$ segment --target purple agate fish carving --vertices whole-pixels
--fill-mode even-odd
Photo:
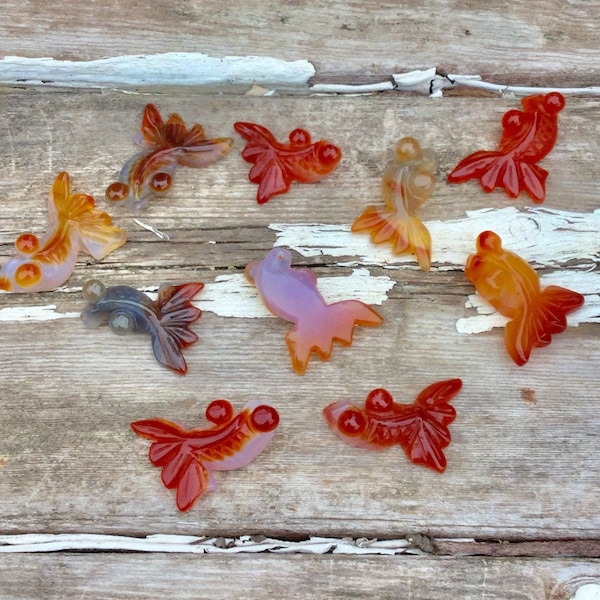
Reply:
[[[293,369],[298,374],[302,374],[306,371],[311,353],[315,352],[324,362],[330,358],[334,340],[348,346],[352,343],[354,325],[380,325],[383,321],[382,317],[374,310],[359,300],[345,300],[328,305],[318,291],[316,275],[307,269],[292,269],[291,264],[291,253],[286,249],[278,247],[272,249],[263,260],[250,262],[245,269],[246,278],[256,286],[265,306],[275,315],[294,324],[294,328],[286,335],[286,341],[291,356]]]

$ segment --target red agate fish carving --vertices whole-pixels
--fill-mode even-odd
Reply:
[[[412,404],[403,404],[395,403],[391,395],[384,389],[375,389],[369,393],[362,408],[356,406],[347,400],[339,401],[331,404],[324,409],[324,415],[330,429],[346,442],[364,449],[379,450],[395,445],[400,445],[411,462],[441,472],[445,470],[447,462],[443,450],[451,443],[451,435],[447,426],[454,421],[457,411],[448,403],[460,390],[463,382],[459,379],[450,379],[431,384],[421,392]]]
[[[134,140],[144,149],[126,162],[120,173],[118,181],[110,184],[106,190],[106,199],[114,201],[127,200],[132,209],[144,209],[152,197],[167,193],[171,186],[173,174],[177,166],[197,168],[208,166],[225,156],[232,148],[233,140],[229,138],[206,139],[203,127],[196,123],[188,130],[179,114],[171,114],[165,123],[154,104],[147,104],[144,110],[140,132]]]
[[[11,292],[33,292],[54,290],[68,280],[76,264],[79,251],[86,252],[98,261],[126,242],[126,231],[112,225],[111,217],[106,213],[95,208],[95,203],[92,196],[85,194],[71,194],[69,173],[63,171],[58,174],[52,186],[48,203],[49,226],[46,234],[40,238],[32,233],[23,233],[16,240],[17,257],[10,260],[0,269],[0,290]]]
[[[312,183],[320,180],[328,175],[337,167],[342,155],[341,150],[330,142],[322,140],[312,143],[310,134],[305,129],[295,129],[289,135],[289,143],[280,143],[266,127],[257,124],[244,122],[235,122],[234,129],[248,141],[242,153],[243,158],[253,165],[248,175],[250,182],[259,184],[257,192],[257,203],[264,204],[273,196],[286,193],[293,181],[301,183]]]
[[[352,225],[352,232],[369,232],[374,243],[378,244],[391,242],[395,254],[414,253],[422,270],[429,271],[431,262],[431,235],[422,222],[416,215],[416,211],[431,195],[435,186],[436,158],[430,150],[422,150],[417,140],[411,137],[404,137],[396,144],[396,160],[388,166],[384,174],[381,188],[385,207],[368,206],[363,213]]]
[[[198,336],[188,327],[202,316],[201,310],[192,305],[191,301],[204,287],[204,283],[194,282],[178,285],[164,285],[159,288],[157,300],[153,301],[146,294],[128,286],[119,286],[107,287],[99,280],[89,280],[83,284],[83,295],[88,304],[80,315],[87,327],[95,327],[107,323],[112,331],[118,335],[125,335],[133,331],[151,335],[154,355],[158,362],[180,374],[187,373],[187,366],[182,351],[197,341]]]
[[[477,253],[468,257],[465,269],[465,276],[475,285],[477,292],[499,312],[510,319],[505,329],[505,343],[507,351],[516,364],[520,366],[526,363],[534,347],[542,347],[550,344],[552,335],[563,332],[567,328],[566,315],[580,307],[584,302],[584,296],[576,292],[554,285],[541,289],[539,277],[531,266],[516,254],[503,249],[501,237],[491,231],[484,231],[477,238]]]
[[[318,291],[316,277],[309,269],[292,269],[291,264],[291,253],[286,249],[277,247],[271,250],[263,260],[250,262],[245,269],[246,278],[256,286],[265,306],[275,315],[293,323],[294,327],[286,336],[286,341],[291,357],[293,370],[300,375],[306,371],[311,353],[315,352],[324,361],[330,359],[334,340],[348,346],[352,343],[354,325],[380,325],[383,321],[379,314],[367,305],[357,300],[345,300],[328,305]]]
[[[497,151],[478,151],[464,158],[447,177],[449,182],[460,183],[470,179],[479,179],[484,190],[489,193],[498,187],[502,187],[511,198],[516,198],[521,191],[525,191],[535,203],[542,203],[545,198],[545,182],[549,172],[535,164],[550,152],[556,141],[558,128],[557,117],[565,105],[565,98],[559,92],[552,92],[545,95],[533,95],[522,99],[523,110],[510,110],[502,118],[503,134]]]
[[[270,404],[252,400],[236,416],[230,402],[221,398],[210,403],[206,410],[206,419],[212,424],[207,427],[188,430],[174,422],[161,419],[142,420],[131,423],[131,427],[136,434],[152,441],[149,452],[149,459],[154,466],[162,468],[161,480],[167,489],[176,489],[176,504],[180,511],[188,511],[203,493],[213,490],[217,487],[213,472],[237,469],[246,466],[262,452],[270,441],[279,422],[278,412]]]

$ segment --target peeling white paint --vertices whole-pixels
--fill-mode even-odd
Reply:
[[[557,267],[571,261],[596,263],[600,257],[600,209],[590,213],[574,213],[538,207],[526,209],[522,212],[511,206],[500,209],[486,209],[468,212],[464,219],[424,221],[432,236],[432,269],[444,270],[463,267],[468,256],[474,252],[476,238],[483,230],[492,230],[502,237],[504,246],[534,265]],[[348,257],[343,265],[373,265],[396,268],[409,262],[418,269],[415,259],[409,255],[395,256],[391,253],[389,245],[375,245],[371,243],[369,235],[352,233],[349,224],[321,225],[317,224],[287,224],[275,223],[268,226],[277,232],[277,245],[289,247],[305,257],[323,256]]]
[[[196,305],[201,309],[226,317],[260,318],[273,316],[263,305],[254,286],[248,283],[242,274],[216,276],[215,282],[207,284],[198,298]],[[358,299],[370,305],[381,305],[387,298],[387,292],[392,289],[395,283],[389,276],[371,276],[367,269],[354,269],[350,276],[342,277],[318,277],[318,289],[328,303],[349,299]]]
[[[315,84],[310,87],[310,91],[315,94],[342,94],[355,95],[376,93],[377,92],[393,90],[396,87],[392,81],[384,81],[379,83],[369,84],[352,85],[342,84]]]
[[[423,554],[420,550],[411,547],[410,543],[405,539],[379,541],[375,539],[365,539],[312,537],[308,540],[296,542],[285,541],[269,538],[247,535],[236,538],[213,538],[178,535],[152,535],[142,538],[112,535],[90,534],[22,534],[0,536],[0,553],[51,552],[70,550],[132,551],[143,552],[188,553],[200,554],[211,553],[232,554],[265,552],[285,554],[295,553],[310,554],[385,555],[406,554]]]
[[[579,588],[575,594],[570,600],[600,600],[600,584],[585,584]]]
[[[238,273],[229,275],[218,275],[213,282],[207,282],[197,299],[193,304],[204,311],[211,312],[223,317],[254,318],[273,317],[261,301],[254,286],[247,282],[244,276]],[[318,279],[318,288],[328,303],[349,299],[358,299],[370,305],[381,305],[387,298],[387,292],[392,289],[395,283],[389,276],[371,276],[367,269],[354,269],[351,275],[342,277],[322,277]],[[0,310],[0,321],[44,321],[68,318],[79,318],[80,312],[58,312],[55,304],[40,306],[8,307]],[[157,287],[141,288],[151,298],[156,299]],[[67,288],[71,292],[81,292],[80,288]],[[82,308],[85,303],[82,298]]]
[[[511,206],[500,209],[486,209],[468,212],[464,219],[425,222],[432,235],[432,270],[450,270],[463,269],[468,256],[475,252],[475,240],[481,231],[492,230],[500,235],[504,247],[518,254],[532,265],[561,269],[542,278],[542,285],[557,285],[577,291],[585,296],[585,305],[567,317],[569,324],[600,323],[600,274],[584,271],[587,266],[594,268],[600,258],[600,210],[585,214],[539,207],[529,208],[522,212]],[[413,256],[393,256],[388,245],[374,245],[367,234],[352,233],[348,224],[325,225],[309,224],[271,224],[270,228],[277,232],[277,245],[286,246],[306,257],[323,256],[342,257],[347,259],[337,264],[348,266],[366,265],[397,269],[409,265],[416,270],[419,268]],[[466,306],[477,310],[478,315],[459,319],[456,326],[460,333],[478,333],[505,326],[507,320],[477,295],[470,295]],[[570,261],[576,261],[580,268],[563,268]]]
[[[103,87],[128,88],[156,86],[237,85],[306,86],[309,79],[315,75],[315,67],[306,60],[288,61],[262,56],[227,56],[219,58],[200,53],[172,52],[152,55],[128,55],[89,61],[69,61],[50,58],[30,58],[14,56],[7,56],[0,60],[0,84],[47,85],[65,87]]]
[[[499,84],[483,81],[479,75],[466,75],[454,74],[442,75],[437,73],[437,69],[434,67],[429,69],[412,71],[400,74],[392,74],[392,78],[398,90],[417,92],[435,98],[443,97],[443,89],[463,88],[478,89],[503,95],[524,96],[532,94],[543,94],[553,91],[558,91],[564,95],[600,95],[600,86],[595,86],[575,88],[516,86],[504,84]]]
[[[0,310],[0,322],[19,321],[45,321],[66,318],[72,318],[79,317],[80,312],[67,312],[65,313],[57,312],[57,306],[52,304],[41,306],[27,306],[7,307]]]

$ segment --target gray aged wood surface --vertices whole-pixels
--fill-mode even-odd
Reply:
[[[365,0],[354,2],[320,2],[316,0],[250,1],[241,4],[233,0],[178,0],[167,3],[156,0],[141,3],[121,0],[80,2],[69,0],[61,2],[59,10],[54,4],[39,1],[8,0],[3,3],[3,17],[0,23],[0,54],[34,57],[50,56],[56,59],[88,60],[111,56],[182,51],[207,53],[214,56],[241,55],[267,55],[289,60],[306,59],[314,63],[320,80],[360,83],[379,79],[383,75],[431,67],[450,73],[477,74],[500,83],[550,85],[597,85],[600,68],[597,38],[600,14],[595,0],[513,0],[509,8],[504,0],[435,0],[396,2]]]
[[[79,598],[100,598],[148,600],[165,597],[187,600],[211,600],[215,598],[239,597],[251,600],[284,597],[293,600],[312,598],[361,598],[427,600],[439,598],[458,598],[464,600],[565,600],[571,597],[575,586],[592,585],[599,580],[597,566],[580,564],[572,560],[558,559],[496,560],[472,558],[308,556],[240,556],[236,557],[108,554],[86,555],[50,555],[4,556],[0,566],[4,596],[15,600]]]
[[[600,566],[595,559],[600,531],[598,402],[600,345],[597,322],[570,328],[518,369],[504,353],[501,328],[475,335],[457,333],[457,320],[475,313],[464,304],[473,289],[458,264],[437,262],[426,275],[412,263],[368,265],[367,289],[375,277],[390,279],[378,309],[386,320],[382,328],[358,328],[351,348],[336,347],[329,363],[313,358],[305,377],[293,374],[283,338],[290,326],[276,318],[225,317],[208,305],[194,328],[201,340],[185,352],[190,372],[181,378],[156,364],[146,337],[117,338],[106,329],[86,330],[77,315],[84,305],[80,291],[85,278],[152,289],[164,282],[198,279],[209,285],[224,276],[234,278],[276,243],[276,224],[350,224],[368,203],[378,203],[381,176],[398,138],[411,134],[438,153],[438,186],[419,214],[426,221],[452,222],[467,219],[467,211],[530,206],[524,198],[511,202],[502,193],[484,194],[474,182],[453,187],[444,181],[448,172],[467,152],[496,146],[502,113],[519,105],[514,98],[447,97],[439,100],[395,94],[353,97],[258,97],[200,94],[187,90],[158,94],[123,94],[82,90],[46,92],[0,87],[0,262],[13,256],[13,239],[22,231],[44,232],[47,194],[57,172],[69,170],[75,191],[91,193],[128,233],[128,242],[99,263],[82,255],[70,281],[56,292],[31,295],[0,295],[0,534],[63,533],[134,535],[166,534],[232,536],[256,533],[293,541],[315,535],[393,539],[419,534],[454,540],[455,553],[495,554],[459,540],[525,540],[535,557],[234,555],[230,556],[96,553],[4,554],[0,559],[0,598],[184,598],[233,597],[347,598],[568,599],[584,584],[600,585]],[[59,12],[42,2],[5,2],[0,23],[0,55],[82,60],[129,54],[193,51],[219,56],[256,54],[313,61],[319,81],[374,82],[391,73],[432,66],[506,83],[581,86],[598,84],[597,3],[575,0],[568,2],[470,2],[382,3],[248,2],[242,7],[230,2],[62,3]],[[238,408],[259,396],[278,406],[282,424],[268,449],[245,470],[217,474],[219,487],[186,513],[177,512],[173,496],[147,458],[148,443],[129,431],[132,420],[161,416],[192,426],[200,423],[207,402],[225,396]],[[373,387],[386,386],[399,402],[410,402],[427,383],[460,376],[465,386],[453,403],[457,410],[443,476],[410,464],[399,449],[370,454],[342,443],[329,432],[320,412],[326,404],[348,396],[360,403]],[[179,112],[188,124],[201,122],[210,136],[233,136],[236,147],[223,161],[204,170],[179,169],[172,191],[139,216],[103,200],[103,191],[136,148],[132,142],[145,103],[155,102],[163,114]],[[263,123],[281,138],[298,126],[338,144],[345,154],[339,168],[319,185],[294,185],[290,193],[259,207],[240,152],[244,143],[231,126],[237,119]],[[547,209],[575,213],[597,224],[600,123],[597,98],[569,98],[559,121],[559,141],[542,165],[549,170]],[[319,277],[348,278],[358,256],[334,257],[325,250],[322,256],[294,255],[296,264],[311,267]],[[598,256],[567,260],[552,246],[558,264],[538,266],[541,275],[596,272]],[[167,242],[136,224],[134,218],[169,235]],[[531,244],[544,247],[545,235],[531,233]],[[598,239],[597,225],[589,225],[588,238]]]

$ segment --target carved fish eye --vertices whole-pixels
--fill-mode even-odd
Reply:
[[[337,425],[340,432],[348,436],[353,437],[360,435],[366,430],[366,419],[361,410],[355,407],[351,407],[340,414],[337,421]]]
[[[365,405],[366,410],[373,413],[382,413],[388,411],[393,405],[393,399],[387,390],[380,388],[371,391],[366,398]]]
[[[399,161],[406,162],[415,160],[421,152],[419,143],[414,137],[405,137],[398,141],[396,145],[396,156]]]
[[[336,165],[339,161],[341,157],[341,151],[335,145],[331,144],[320,144],[317,152],[317,156],[320,163],[325,166],[332,166]]]
[[[82,289],[82,294],[84,298],[87,302],[91,304],[95,304],[99,301],[105,296],[106,292],[106,286],[102,282],[97,279],[91,279],[84,282]]]
[[[254,409],[251,415],[251,423],[254,430],[263,433],[269,432],[275,429],[279,422],[279,414],[274,408],[268,405],[260,405]]]
[[[15,272],[15,282],[20,286],[25,288],[33,286],[40,281],[42,274],[40,267],[34,263],[24,263],[17,268]]]
[[[560,93],[556,92],[551,92],[545,96],[544,100],[544,104],[548,112],[552,114],[556,114],[564,108],[565,104],[565,99]]]
[[[311,143],[311,137],[308,131],[298,128],[290,133],[288,137],[290,142],[293,146],[304,147]]]
[[[498,253],[502,252],[502,248],[501,239],[495,232],[491,231],[485,231],[480,233],[477,240],[477,245],[478,249],[486,250],[492,252]]]
[[[25,254],[31,254],[35,252],[39,249],[39,238],[35,235],[31,233],[23,233],[16,239],[15,246],[18,251]]]
[[[129,313],[122,310],[115,310],[110,315],[108,325],[112,332],[118,335],[126,335],[134,330],[135,326],[135,318]]]
[[[105,196],[107,200],[112,201],[121,201],[125,199],[129,196],[129,187],[127,184],[120,182],[114,182],[107,187],[105,192]]]
[[[234,413],[233,408],[230,402],[224,399],[218,399],[211,402],[206,409],[205,414],[207,420],[217,425],[222,425],[232,420]]]
[[[172,183],[172,176],[168,173],[162,172],[158,172],[152,176],[150,183],[150,187],[154,192],[161,193],[166,192],[171,187]]]

